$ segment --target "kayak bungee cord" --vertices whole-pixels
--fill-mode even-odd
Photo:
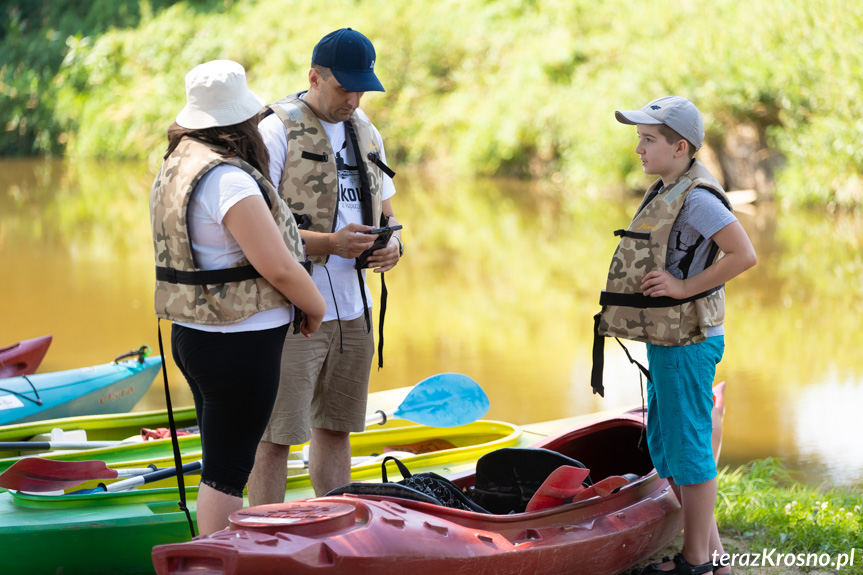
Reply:
[[[150,355],[150,349],[147,345],[143,345],[136,350],[132,350],[128,352],[121,354],[114,358],[112,362],[116,363],[124,359],[135,357],[137,357],[139,363],[144,363],[144,359]],[[164,357],[162,357],[163,363],[164,361]]]
[[[21,392],[11,390],[4,388],[0,388],[0,391],[9,393],[18,397],[32,402],[39,406],[43,406],[43,402],[40,397],[38,391],[34,385],[26,375],[21,376],[30,385],[36,396],[35,399],[28,397]]]

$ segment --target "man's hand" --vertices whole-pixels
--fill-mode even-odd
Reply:
[[[362,252],[371,247],[377,236],[373,234],[363,233],[373,229],[372,227],[353,223],[346,226],[337,232],[330,234],[330,253],[346,259],[352,259],[358,257]]]
[[[678,279],[668,272],[664,270],[662,271],[653,271],[646,274],[642,281],[641,290],[645,296],[654,297],[670,297],[676,299],[685,299],[685,281]]]
[[[400,261],[399,250],[399,240],[393,235],[385,247],[375,251],[368,257],[369,268],[374,268],[374,273],[383,273],[392,269]]]

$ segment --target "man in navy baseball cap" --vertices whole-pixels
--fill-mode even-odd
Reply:
[[[385,91],[374,72],[376,53],[373,45],[364,35],[350,28],[343,28],[328,34],[315,46],[312,57],[312,63],[330,69],[340,85],[350,92]]]
[[[281,384],[269,423],[258,446],[253,470],[247,484],[251,505],[284,502],[289,448],[310,441],[309,473],[316,496],[350,482],[350,433],[364,430],[370,374],[376,341],[379,368],[381,361],[386,300],[382,286],[376,338],[372,323],[374,301],[364,276],[369,268],[382,277],[396,267],[405,251],[399,230],[385,237],[372,229],[388,226],[401,229],[393,208],[394,172],[387,166],[383,138],[359,104],[368,92],[385,91],[374,71],[376,52],[370,41],[356,30],[345,28],[329,33],[318,42],[313,51],[306,90],[293,93],[271,104],[258,127],[269,152],[269,175],[292,211],[307,216],[309,227],[300,231],[309,258],[313,261],[312,278],[325,300],[327,311],[318,337],[305,339],[301,331],[286,336],[281,357]],[[360,256],[368,250],[372,253],[365,263]]]

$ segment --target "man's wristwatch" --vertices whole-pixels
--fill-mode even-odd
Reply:
[[[404,245],[400,238],[396,237],[397,240],[399,244],[399,258],[403,257],[404,251]]]

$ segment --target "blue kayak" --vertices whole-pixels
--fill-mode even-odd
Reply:
[[[160,368],[162,362],[160,357],[144,357],[140,354],[129,360],[117,360],[106,364],[61,371],[0,379],[0,425],[76,416],[128,412],[148,390]]]

